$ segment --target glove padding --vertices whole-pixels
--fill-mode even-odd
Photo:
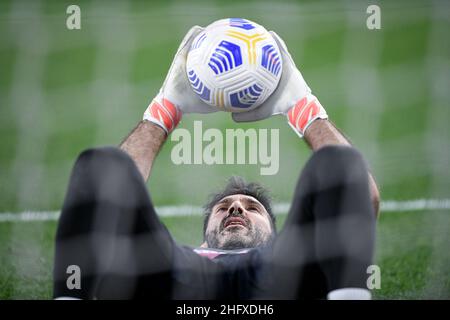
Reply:
[[[291,127],[299,136],[301,138],[303,137],[306,130],[316,119],[327,119],[328,117],[327,113],[318,100],[314,95],[309,94],[296,103],[294,107],[290,108],[287,114],[288,123]]]
[[[192,89],[187,77],[186,68],[186,62],[189,49],[193,40],[204,28],[197,26],[193,26],[188,32],[182,41],[179,47],[163,84],[157,95],[150,104],[144,114],[143,119],[153,122],[163,128],[168,135],[176,126],[180,120],[183,113],[209,113],[218,111],[218,109],[211,106],[202,101],[195,93]]]
[[[316,97],[311,94],[311,89],[309,88],[300,72],[296,66],[283,40],[274,32],[269,31],[277,43],[283,60],[283,67],[281,77],[278,85],[276,89],[266,101],[256,109],[250,111],[239,113],[232,113],[233,120],[237,122],[245,122],[263,120],[273,115],[282,114],[287,115],[291,109],[296,109],[288,119],[292,128],[302,137],[304,132],[311,122],[318,118],[325,119],[328,117],[324,108],[321,106]],[[307,108],[309,113],[300,112],[303,108]],[[314,101],[317,108],[310,105]]]

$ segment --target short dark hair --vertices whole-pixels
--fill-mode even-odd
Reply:
[[[216,193],[211,194],[207,202],[204,207],[204,220],[203,235],[205,236],[207,227],[212,210],[216,203],[225,197],[237,194],[241,194],[254,197],[256,199],[264,206],[266,210],[269,215],[272,227],[273,232],[276,233],[276,218],[272,210],[271,199],[269,192],[270,191],[260,184],[255,182],[248,183],[244,178],[237,176],[232,176],[223,190]]]

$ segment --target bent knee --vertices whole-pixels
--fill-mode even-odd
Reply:
[[[86,150],[81,153],[77,160],[72,176],[79,180],[83,180],[85,188],[89,189],[96,198],[98,200],[106,201],[110,203],[117,203],[125,206],[136,203],[142,198],[146,196],[146,190],[144,182],[133,160],[125,152],[118,148],[114,147],[101,147]]]
[[[353,182],[356,180],[368,181],[368,171],[366,163],[361,153],[356,149],[350,146],[336,145],[332,145],[323,147],[315,152],[311,158],[311,161],[318,177],[325,179],[328,181],[333,180],[337,182]]]
[[[80,166],[87,170],[93,170],[96,172],[101,172],[108,169],[113,169],[119,167],[124,167],[128,166],[133,165],[133,161],[125,152],[120,149],[116,147],[101,147],[95,148],[88,149],[80,153],[78,157],[76,162],[76,166]]]
[[[96,179],[102,180],[102,178],[114,176],[120,177],[121,180],[125,176],[132,176],[137,172],[138,172],[133,160],[122,150],[116,147],[100,147],[84,150],[79,156],[75,165],[75,170],[82,173],[84,175],[88,175]]]
[[[109,146],[105,147],[102,147],[86,149],[87,150],[82,151],[78,157],[77,162],[90,162],[92,161],[99,162],[122,161],[126,161],[130,160],[129,156],[123,151],[116,147]]]

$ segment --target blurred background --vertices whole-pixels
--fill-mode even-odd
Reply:
[[[285,41],[304,77],[335,123],[365,155],[379,184],[383,200],[382,213],[379,220],[376,260],[382,271],[382,287],[373,293],[378,299],[429,298],[450,298],[450,128],[450,3],[446,1],[218,1],[23,1],[1,0],[0,5],[0,299],[47,299],[51,297],[51,276],[56,218],[63,201],[71,169],[78,154],[86,148],[104,145],[118,145],[142,117],[143,112],[162,84],[179,43],[189,28],[195,24],[206,26],[215,20],[227,17],[247,18],[277,32]],[[200,244],[202,224],[199,209],[210,192],[221,187],[230,175],[235,174],[260,182],[270,188],[278,205],[279,224],[281,228],[300,171],[310,155],[309,149],[289,127],[282,116],[250,124],[235,124],[226,112],[209,115],[186,115],[178,127],[192,129],[194,120],[203,120],[203,128],[280,128],[280,170],[275,176],[260,176],[260,165],[174,165],[169,156],[175,143],[168,140],[158,157],[148,184],[153,202],[161,208],[162,218],[179,242],[194,245]],[[369,30],[365,24],[369,14],[365,11],[371,3],[381,7],[381,30]],[[77,4],[81,10],[81,30],[67,30],[67,6]]]

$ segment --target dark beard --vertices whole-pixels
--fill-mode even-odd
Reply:
[[[247,230],[247,234],[251,232],[252,236],[248,241],[248,238],[244,238],[234,233],[225,243],[219,244],[218,234],[221,233],[217,230],[206,235],[206,240],[209,248],[214,248],[226,250],[242,249],[249,248],[253,248],[264,244],[263,236],[260,230],[252,228]],[[220,227],[219,230],[223,230]]]

